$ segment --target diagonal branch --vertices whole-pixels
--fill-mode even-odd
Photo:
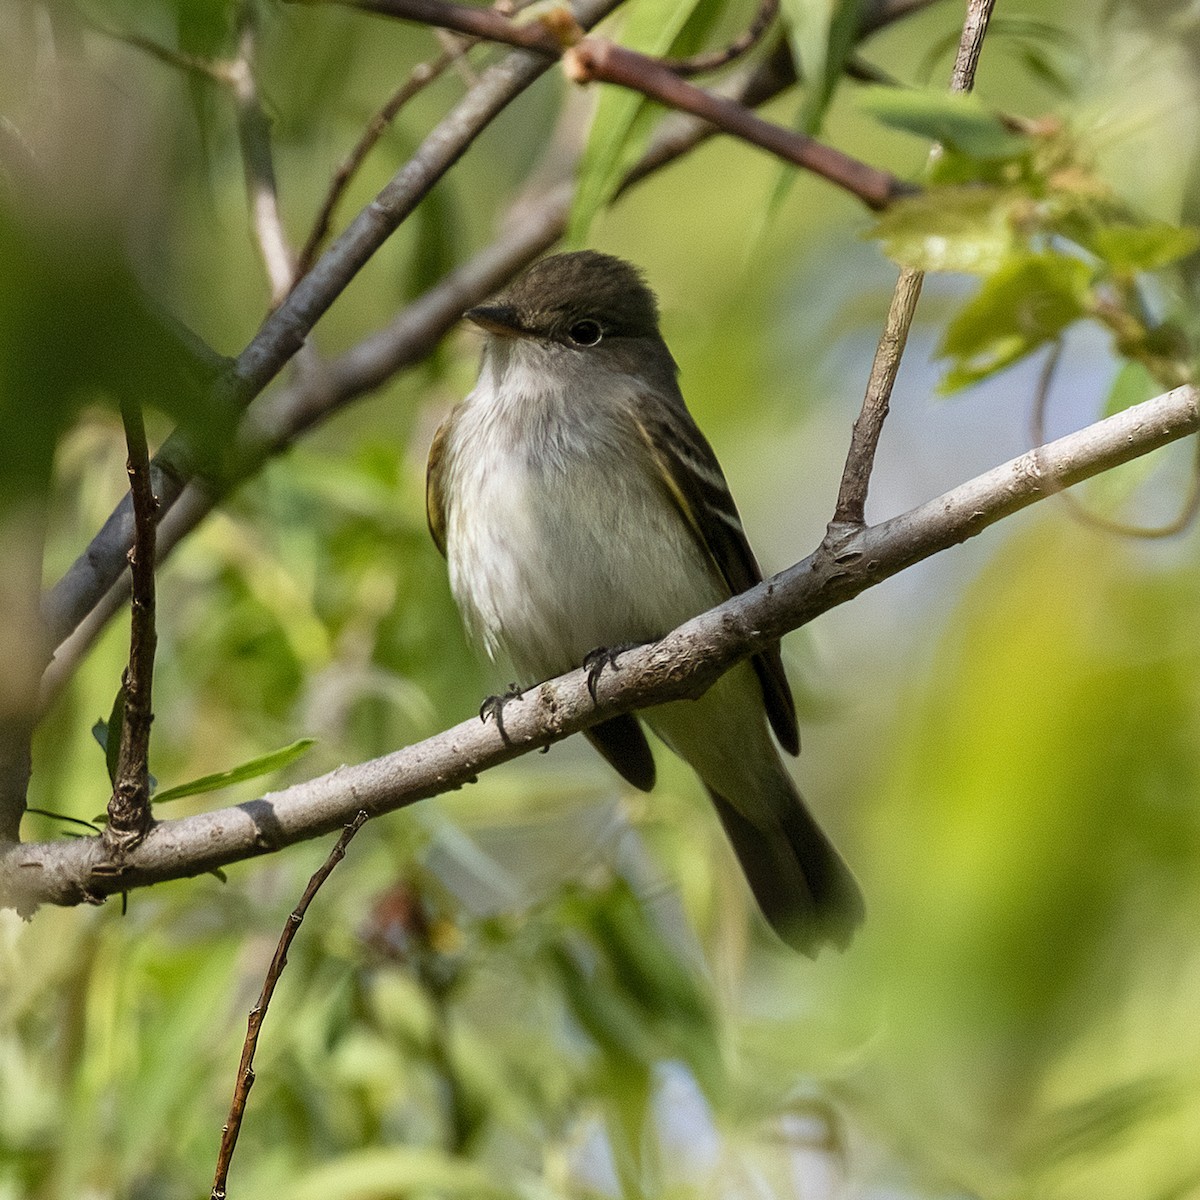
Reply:
[[[101,839],[89,838],[12,846],[0,851],[0,903],[29,914],[41,903],[75,904],[162,881],[195,875],[332,831],[362,809],[374,816],[474,782],[480,772],[626,711],[699,694],[735,662],[759,652],[785,634],[903,570],[1072,485],[1200,430],[1200,389],[1188,386],[1166,393],[1021,456],[899,516],[853,533],[834,551],[824,544],[790,569],[690,621],[661,640],[623,654],[620,669],[601,676],[593,703],[586,671],[579,670],[533,688],[505,707],[505,736],[476,718],[389,756],[333,773],[235,807],[157,824],[141,845],[116,864],[106,857]]]
[[[742,104],[690,84],[663,63],[600,38],[586,38],[565,53],[562,65],[569,78],[578,83],[605,82],[635,90],[672,108],[698,116],[727,133],[755,145],[796,166],[809,171],[846,190],[873,210],[885,209],[894,199],[917,190],[889,173],[875,168],[807,135],[767,122]]]
[[[470,48],[471,43],[464,41],[454,48],[445,50],[435,61],[418,63],[406,79],[371,119],[359,139],[337,167],[299,257],[297,275],[303,275],[310,269],[332,226],[334,213],[351,180],[373,148],[406,104],[437,79]]]

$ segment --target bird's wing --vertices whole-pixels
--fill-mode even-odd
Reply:
[[[453,411],[436,431],[431,446],[427,463],[426,482],[426,512],[428,525],[435,545],[442,555],[446,556],[444,483],[445,477],[445,454],[448,434],[454,417]]]
[[[670,410],[664,412],[661,404],[650,404],[647,397],[639,397],[635,407],[635,420],[666,488],[700,547],[711,560],[733,594],[741,593],[763,580],[761,570],[746,537],[742,523],[721,468],[710,445],[689,414],[680,395]],[[799,735],[793,699],[777,644],[752,659],[759,678],[770,723],[782,747],[792,755],[799,752]]]

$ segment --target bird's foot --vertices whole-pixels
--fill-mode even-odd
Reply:
[[[633,642],[607,647],[600,647],[591,651],[584,657],[583,665],[587,672],[587,685],[594,704],[597,703],[597,686],[605,668],[610,667],[614,670],[618,670],[618,658],[624,653],[638,647],[642,643]]]
[[[482,702],[479,712],[480,718],[485,724],[489,718],[494,720],[503,741],[507,741],[503,723],[503,709],[508,701],[521,698],[523,694],[522,690],[515,682],[510,684],[504,693],[490,695]]]

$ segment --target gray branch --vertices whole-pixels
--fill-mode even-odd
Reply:
[[[1200,429],[1200,389],[1183,386],[1021,456],[895,518],[825,542],[812,555],[766,582],[685,624],[660,641],[622,654],[618,668],[601,676],[593,704],[583,670],[546,682],[505,705],[503,737],[494,724],[472,719],[413,746],[358,766],[343,766],[329,774],[238,806],[155,825],[144,842],[116,865],[107,857],[101,838],[88,838],[11,846],[0,853],[0,903],[29,914],[41,903],[97,902],[109,894],[208,871],[332,831],[352,819],[361,808],[374,816],[474,782],[482,771],[628,710],[701,694],[728,667],[891,576],[974,535],[1031,504]]]

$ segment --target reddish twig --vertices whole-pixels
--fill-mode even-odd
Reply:
[[[121,409],[128,451],[127,468],[134,511],[134,542],[128,556],[132,589],[129,663],[122,678],[123,712],[120,730],[109,729],[108,737],[120,737],[117,762],[104,837],[108,849],[121,853],[139,844],[152,824],[148,762],[152,713],[152,687],[156,641],[155,616],[155,556],[157,505],[150,478],[148,447],[140,404],[135,399],[123,399]]]
[[[564,68],[569,78],[578,83],[597,81],[617,84],[639,92],[670,107],[698,116],[728,133],[756,145],[793,164],[817,174],[854,195],[875,211],[887,207],[895,198],[916,190],[893,176],[803,134],[771,123],[736,101],[693,86],[657,60],[591,36],[565,52]]]
[[[344,828],[338,840],[323,864],[311,877],[296,907],[288,917],[265,977],[258,1001],[250,1011],[230,1111],[224,1126],[211,1195],[212,1200],[225,1200],[228,1174],[240,1131],[250,1090],[255,1080],[253,1062],[260,1032],[275,989],[286,965],[288,952],[310,905],[316,894],[345,854],[347,846],[369,817],[365,810],[360,810]]]
[[[587,37],[565,9],[554,9],[535,21],[515,22],[490,9],[473,8],[441,0],[342,0],[354,8],[445,28],[563,59],[564,72],[576,83],[605,82],[629,88],[672,108],[698,116],[726,132],[758,146],[851,192],[874,210],[884,208],[898,196],[914,190],[900,180],[798,132],[767,122],[734,100],[704,91],[687,82],[666,62],[613,44],[603,39]]]
[[[686,58],[662,60],[678,75],[688,77],[720,69],[745,54],[759,42],[773,23],[779,11],[779,0],[763,0],[751,22],[743,33],[731,43],[720,50],[693,55]]]
[[[873,363],[860,413],[855,422],[828,536],[833,543],[865,523],[865,506],[876,454],[895,381],[923,283],[924,273],[907,267],[902,269],[891,299],[883,333]],[[970,0],[950,87],[955,93],[971,90],[982,44],[995,0]]]

